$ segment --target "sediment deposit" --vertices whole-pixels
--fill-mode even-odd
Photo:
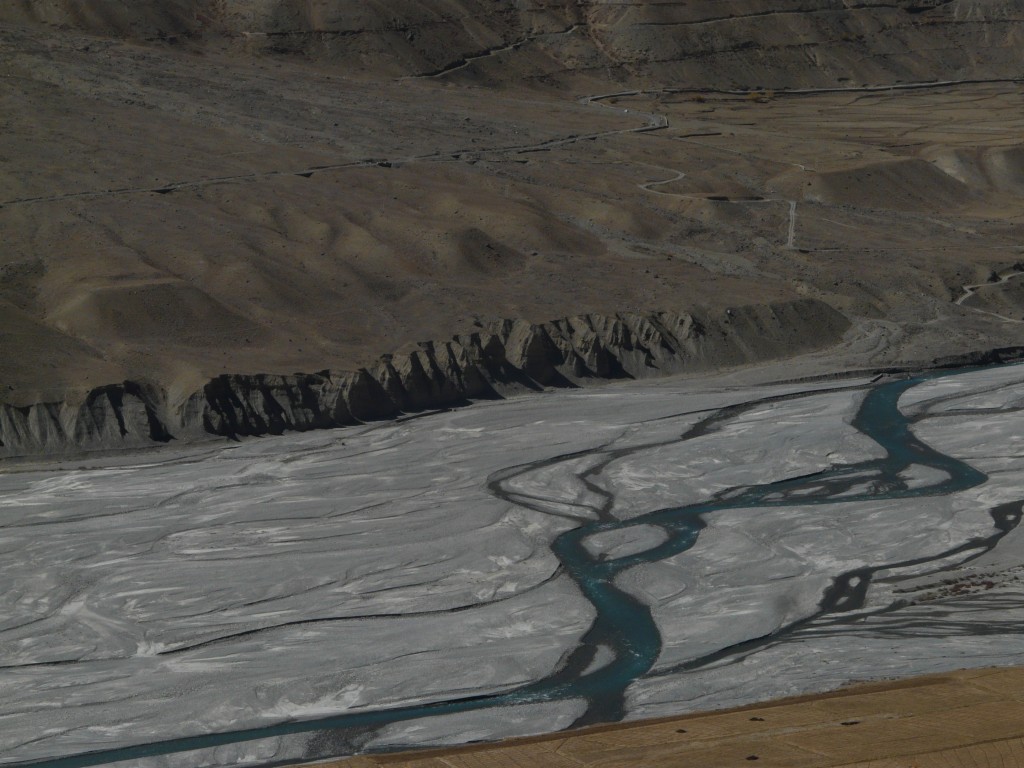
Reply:
[[[93,468],[38,468],[0,475],[6,620],[0,627],[1,760],[14,765],[40,760],[55,768],[157,759],[171,766],[255,765],[545,732],[608,719],[658,717],[834,688],[847,682],[1024,660],[1019,623],[1022,552],[1019,436],[1024,368],[1007,364],[920,380],[850,378],[839,381],[743,387],[727,376],[618,383],[482,404],[414,419],[134,456]]]

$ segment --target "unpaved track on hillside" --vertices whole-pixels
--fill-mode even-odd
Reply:
[[[546,151],[573,144],[630,134],[640,134],[667,128],[669,124],[665,116],[643,113],[635,113],[647,119],[647,123],[641,127],[568,136],[534,143],[484,148],[476,147],[385,159],[374,158],[359,161],[237,175],[174,181],[154,187],[128,187],[117,189],[88,191],[49,196],[10,199],[0,202],[0,208],[10,206],[136,194],[167,194],[175,191],[227,183],[247,182],[286,176],[308,177],[333,171],[422,162],[459,162],[467,155],[479,157],[490,157],[511,154],[523,154]]]

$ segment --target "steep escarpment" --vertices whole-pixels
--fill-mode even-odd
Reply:
[[[335,427],[394,417],[399,414],[460,405],[475,399],[490,399],[552,387],[572,387],[599,380],[648,377],[699,371],[781,357],[837,343],[850,324],[843,315],[820,301],[805,299],[711,311],[577,316],[540,324],[510,319],[454,337],[451,341],[415,344],[383,357],[375,366],[351,372],[233,375],[217,376],[182,402],[172,402],[164,388],[149,382],[127,382],[93,389],[81,403],[55,402],[23,406],[0,405],[0,455],[9,457],[134,447],[211,435],[238,437]]]
[[[862,0],[856,3],[843,0],[705,0],[685,3],[632,3],[627,6],[595,6],[590,19],[607,55],[633,75],[650,81],[723,86],[782,88],[982,77],[1017,77],[1016,52],[1023,21],[1018,5],[1008,0]]]
[[[229,40],[240,53],[291,54],[344,65],[346,71],[392,76],[456,75],[459,79],[484,83],[552,82],[587,74],[624,81],[707,87],[787,87],[841,83],[887,83],[903,80],[1019,76],[1018,45],[1024,22],[1013,0],[698,0],[684,3],[645,2],[607,3],[596,0],[391,0],[384,4],[358,0],[143,0],[19,0],[0,9],[0,21],[30,21],[74,26],[96,33],[155,39]]]
[[[11,23],[34,23],[75,28],[103,35],[143,38],[177,34],[194,34],[202,28],[202,21],[219,3],[205,0],[161,0],[157,2],[125,2],[121,0],[7,0],[0,9],[0,21]]]

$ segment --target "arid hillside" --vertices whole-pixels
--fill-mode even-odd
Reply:
[[[0,381],[12,409],[49,402],[48,446],[78,428],[79,406],[107,384],[130,381],[176,419],[209,381],[220,375],[369,370],[387,390],[384,354],[410,367],[412,344],[477,333],[490,361],[515,360],[574,379],[580,367],[545,327],[573,317],[588,328],[615,329],[619,314],[638,337],[608,329],[600,344],[618,359],[649,362],[618,373],[643,376],[686,369],[688,340],[661,366],[667,330],[657,340],[636,329],[653,313],[704,318],[687,331],[703,350],[691,370],[834,345],[841,324],[816,325],[835,308],[850,326],[835,366],[912,362],[1021,343],[1024,296],[1015,280],[1022,267],[1019,225],[1024,209],[1020,43],[1024,23],[1013,2],[845,3],[828,0],[610,4],[479,0],[360,2],[25,0],[0,6]],[[790,317],[792,343],[751,344],[758,323],[731,335],[725,324],[739,306],[759,317]],[[437,397],[389,391],[389,402],[427,407]],[[506,320],[534,327],[513,351]],[[726,328],[718,353],[709,328]],[[551,384],[547,373],[523,386]]]
[[[138,39],[220,41],[239,51],[296,55],[343,66],[348,74],[403,76],[459,71],[460,80],[482,83],[563,83],[580,76],[662,85],[702,83],[714,87],[779,87],[973,77],[1014,77],[1021,74],[1019,56],[1024,20],[1019,5],[1011,0],[775,0],[696,0],[684,3],[648,1],[612,4],[595,0],[391,0],[377,4],[354,0],[179,0],[132,2],[121,0],[13,0],[0,9],[0,20],[43,23]]]

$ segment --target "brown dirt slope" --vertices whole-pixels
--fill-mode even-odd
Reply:
[[[0,400],[14,406],[70,400],[76,408],[94,388],[128,380],[157,382],[180,404],[217,375],[357,370],[412,342],[448,340],[509,318],[539,324],[565,317],[726,309],[811,298],[838,308],[855,322],[838,365],[890,364],[1020,343],[1024,300],[1014,289],[955,304],[963,289],[1021,261],[1018,222],[1024,211],[1021,88],[1003,80],[1020,28],[1010,5],[959,0],[939,6],[806,0],[632,4],[471,2],[367,3],[28,1],[0,4],[0,177]],[[919,76],[981,81],[873,89],[857,82]],[[836,34],[857,42],[857,73],[837,64]],[[807,81],[839,86],[836,92],[784,91]],[[740,82],[765,86],[757,93],[710,92]],[[662,86],[609,96],[627,82]]]
[[[701,83],[715,87],[746,86],[772,87],[972,77],[1014,77],[1020,74],[1018,51],[1024,20],[1013,0],[870,0],[853,4],[839,0],[702,0],[684,3],[644,2],[613,4],[591,0],[396,0],[371,4],[360,0],[158,0],[16,0],[0,7],[0,21],[31,21],[73,26],[90,32],[143,38],[194,37],[229,39],[236,50],[294,54],[344,65],[347,71],[390,76],[441,73],[458,69],[458,78],[473,82],[551,82],[582,74],[661,84]]]

